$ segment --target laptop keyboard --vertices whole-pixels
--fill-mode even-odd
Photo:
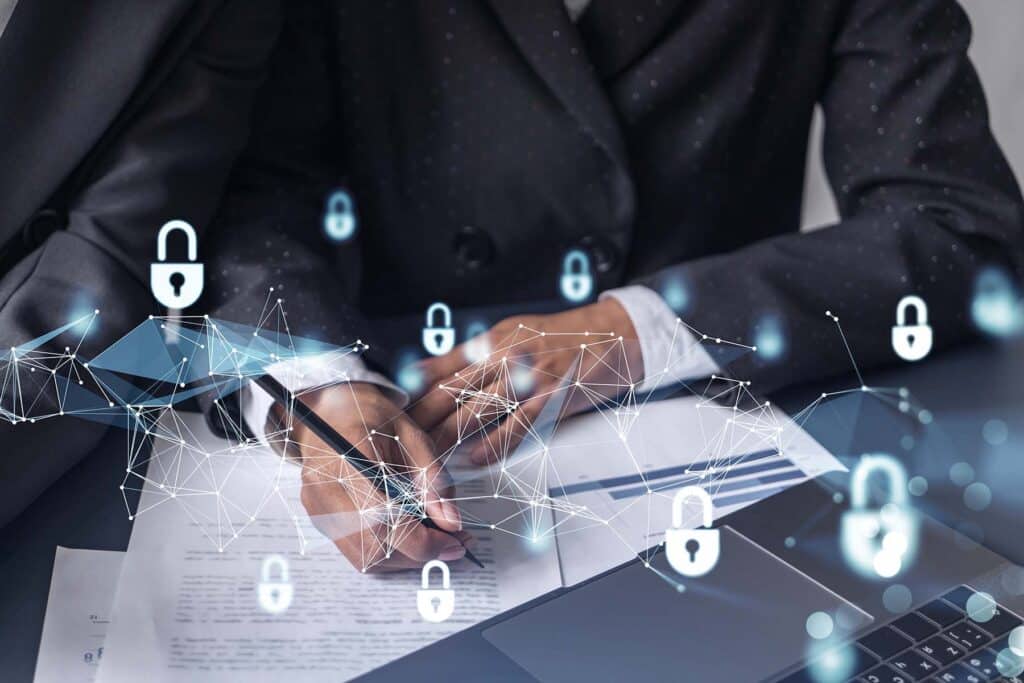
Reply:
[[[992,619],[982,622],[974,620],[965,613],[967,601],[976,591],[966,586],[959,586],[946,594],[831,652],[853,662],[850,681],[856,683],[987,683],[991,681],[1024,683],[1024,678],[1003,678],[996,665],[997,654],[1008,647],[1008,634],[1022,623],[1022,619],[1001,606],[997,606]],[[805,668],[782,679],[779,683],[834,683],[816,677],[809,669]]]

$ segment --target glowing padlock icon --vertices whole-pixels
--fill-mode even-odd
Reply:
[[[450,308],[442,302],[436,302],[427,309],[426,318],[426,325],[422,331],[422,340],[424,348],[428,353],[437,356],[447,353],[454,348],[455,340],[455,331],[452,325],[452,314]],[[436,318],[439,313],[442,319],[441,325],[435,325]]]
[[[905,470],[898,460],[887,454],[864,455],[852,473],[850,489],[851,509],[845,512],[841,519],[841,546],[848,564],[864,577],[888,579],[896,576],[907,567],[915,556],[918,540],[918,520],[909,507]],[[884,477],[888,484],[888,501],[875,509],[868,506],[868,479],[876,473]]]
[[[448,566],[442,560],[431,560],[424,565],[421,576],[421,588],[417,593],[417,608],[422,618],[426,621],[434,623],[439,623],[444,621],[452,615],[454,608],[454,592],[450,586],[450,574]],[[440,569],[442,576],[442,589],[430,588],[430,573],[432,569]]]
[[[713,502],[706,490],[698,486],[688,486],[679,490],[673,498],[672,519],[673,527],[666,530],[665,545],[667,559],[674,570],[683,576],[695,578],[708,574],[717,565],[721,552],[720,530],[711,528],[713,521]],[[696,498],[702,505],[702,529],[683,529],[683,505],[690,498]]]
[[[472,363],[476,363],[485,360],[491,350],[487,335],[488,327],[483,321],[472,321],[465,329],[465,339],[464,346],[466,359]]]
[[[324,230],[328,237],[334,241],[341,242],[348,240],[354,234],[356,226],[356,218],[353,203],[349,194],[343,190],[337,190],[331,194],[328,199],[324,219]]]
[[[197,238],[194,228],[188,223],[181,220],[172,220],[162,226],[158,234],[157,243],[157,262],[152,263],[150,273],[151,292],[158,302],[170,309],[183,309],[195,303],[202,293],[204,285],[204,267],[202,263],[196,263],[197,255]],[[177,262],[167,263],[167,242],[170,232],[181,231],[186,235],[188,263]]]
[[[584,301],[591,295],[593,288],[593,278],[590,272],[589,260],[586,253],[578,249],[572,249],[565,255],[563,263],[563,270],[560,280],[560,287],[563,297],[571,302],[576,303]]]
[[[928,325],[928,313],[927,306],[922,298],[912,295],[907,295],[899,303],[897,309],[897,323],[892,329],[892,345],[894,350],[899,357],[908,361],[915,361],[923,359],[931,350],[933,342],[932,328]],[[914,324],[907,324],[907,313],[909,308],[914,310],[916,319]]]
[[[293,586],[290,582],[288,564],[284,557],[277,555],[271,555],[264,559],[261,569],[261,580],[258,586],[258,597],[261,608],[271,614],[280,614],[287,610],[293,600]],[[276,569],[277,579],[271,578]]]

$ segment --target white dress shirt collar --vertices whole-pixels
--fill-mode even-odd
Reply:
[[[8,23],[17,3],[17,0],[0,0],[0,37],[2,37]]]

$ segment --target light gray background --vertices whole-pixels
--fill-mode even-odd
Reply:
[[[1021,48],[1021,42],[1024,38],[1024,0],[962,0],[961,4],[969,15],[974,29],[970,55],[980,75],[988,101],[992,125],[996,137],[1015,172],[1018,182],[1024,185],[1024,52]],[[803,227],[809,229],[834,222],[838,216],[833,198],[823,171],[821,159],[821,136],[823,121],[819,110],[812,127],[803,208]]]

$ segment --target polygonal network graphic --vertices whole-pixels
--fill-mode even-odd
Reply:
[[[463,346],[467,362],[453,379],[430,389],[445,395],[458,419],[455,437],[436,452],[437,465],[452,476],[466,529],[485,528],[540,543],[551,536],[607,528],[608,543],[620,543],[649,563],[660,547],[649,539],[664,532],[664,524],[653,524],[627,537],[616,530],[615,519],[631,510],[668,510],[678,488],[697,484],[724,504],[740,501],[734,469],[756,466],[783,479],[792,468],[780,415],[742,379],[716,376],[696,383],[681,379],[673,366],[644,382],[656,391],[641,395],[627,342],[612,331],[562,332],[554,349],[576,353],[571,370],[562,376],[537,371],[545,365],[529,345],[542,332],[520,325],[503,338],[475,339]],[[271,298],[254,326],[200,316],[151,317],[92,359],[81,358],[74,346],[55,353],[42,348],[60,335],[75,331],[84,339],[97,312],[0,355],[0,416],[14,425],[62,416],[101,420],[126,428],[128,446],[123,491],[138,490],[147,482],[163,495],[157,505],[174,501],[221,551],[257,520],[270,501],[284,501],[294,517],[299,550],[312,543],[288,468],[301,467],[306,485],[345,488],[359,509],[317,529],[332,536],[361,532],[363,571],[383,562],[420,521],[403,510],[406,503],[422,506],[425,493],[442,484],[424,479],[424,468],[381,462],[379,475],[404,483],[408,500],[382,502],[360,473],[337,466],[345,454],[308,446],[301,453],[292,438],[294,424],[289,417],[263,437],[283,458],[251,458],[266,448],[242,419],[240,403],[251,380],[272,370],[302,374],[312,367],[316,382],[304,382],[294,401],[325,386],[344,385],[351,362],[370,347],[360,339],[342,347],[291,335],[282,301]],[[594,414],[616,438],[616,468],[630,481],[614,511],[579,503],[582,484],[564,475],[556,440],[571,416],[583,412]],[[643,409],[665,393],[691,395],[703,442],[691,445],[697,462],[667,473],[650,473],[635,450],[633,434]],[[919,415],[906,389],[875,388],[862,385],[821,395],[791,418],[799,425],[832,398],[858,392],[876,398],[901,413]],[[208,418],[225,439],[213,450],[195,436],[175,408],[196,401],[207,408]],[[364,434],[347,435],[355,447],[370,455],[385,440],[399,450],[407,447],[386,425],[364,423]],[[738,354],[753,352],[750,347],[709,336],[677,320],[675,341],[716,345]],[[501,498],[516,511],[496,519],[470,503]],[[233,478],[251,480],[247,490],[259,492],[242,501],[223,494]],[[484,463],[469,462],[465,451],[483,444]],[[465,485],[470,479],[484,480],[484,488]],[[838,318],[830,314],[845,345]]]

